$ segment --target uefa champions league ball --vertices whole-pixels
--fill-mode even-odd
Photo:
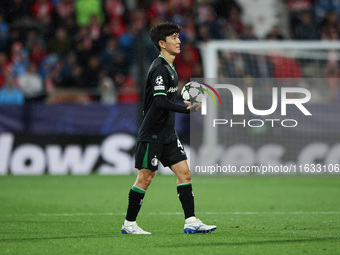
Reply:
[[[189,105],[198,104],[202,103],[202,97],[204,93],[204,85],[201,84],[195,81],[190,81],[192,82],[189,82],[183,86],[181,93],[182,98],[185,104],[189,106]]]

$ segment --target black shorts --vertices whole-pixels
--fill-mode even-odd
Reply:
[[[161,162],[165,167],[173,165],[179,162],[187,159],[186,152],[185,154],[184,148],[178,138],[177,140],[169,144],[163,144],[147,142],[143,142],[139,141],[137,142],[135,158],[135,167],[138,169],[143,169],[143,168],[155,171],[158,169],[159,162]]]

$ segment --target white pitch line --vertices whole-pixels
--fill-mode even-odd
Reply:
[[[303,211],[297,211],[295,212],[198,212],[195,214],[202,215],[258,215],[336,215],[340,214],[340,211],[314,211],[316,212],[310,211],[311,212]],[[0,217],[18,216],[24,217],[25,216],[32,216],[55,217],[59,217],[82,216],[123,216],[127,213],[123,212],[119,213],[108,212],[106,213],[48,213],[26,214],[0,214]],[[140,213],[140,215],[182,215],[184,212],[146,212],[144,213]]]

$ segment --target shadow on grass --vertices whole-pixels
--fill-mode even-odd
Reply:
[[[22,221],[15,220],[11,220],[1,221],[0,219],[0,223],[7,224],[5,223],[10,223],[27,224],[48,224],[52,223],[69,224],[80,224],[84,222],[82,221],[44,221],[26,220],[20,220]]]
[[[300,239],[296,239],[274,240],[253,241],[239,242],[223,242],[195,243],[197,242],[190,244],[189,242],[172,244],[160,246],[158,247],[167,248],[174,248],[178,247],[179,248],[191,246],[195,247],[200,246],[234,246],[253,245],[274,244],[296,243],[305,242],[312,242],[333,241],[339,241],[340,237],[323,237],[325,238],[320,238]]]
[[[30,237],[22,238],[14,238],[4,239],[0,239],[0,243],[12,243],[16,242],[35,241],[39,241],[54,240],[73,239],[77,239],[96,238],[108,238],[116,236],[115,234],[100,234],[96,235],[88,235],[70,236],[65,236],[47,237],[36,237],[28,238]]]
[[[309,242],[337,241],[340,241],[340,237],[325,237],[323,238],[297,239],[273,240],[254,241],[238,242],[206,242],[202,243],[192,242],[190,245],[190,242],[169,244],[167,245],[158,245],[159,248],[174,248],[191,247],[189,246],[195,247],[200,246],[204,247],[209,246],[234,246],[253,245],[276,244],[292,243]],[[67,236],[45,237],[19,238],[0,239],[0,243],[10,243],[32,241],[41,241],[52,240],[75,239],[80,239],[103,238],[110,238],[117,237],[117,234],[110,233],[110,234],[83,235],[73,236]]]

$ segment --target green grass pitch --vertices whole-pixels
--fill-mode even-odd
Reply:
[[[217,225],[217,230],[210,234],[187,235],[183,233],[184,218],[176,192],[176,180],[174,176],[156,175],[146,195],[138,220],[139,225],[153,234],[149,236],[125,235],[120,234],[120,229],[124,219],[127,205],[127,194],[135,179],[136,175],[122,176],[106,176],[90,175],[88,176],[52,176],[24,177],[6,176],[0,177],[0,254],[149,254],[321,254],[340,254],[340,178],[229,178],[193,177],[193,186],[195,198],[196,214],[204,223]]]

